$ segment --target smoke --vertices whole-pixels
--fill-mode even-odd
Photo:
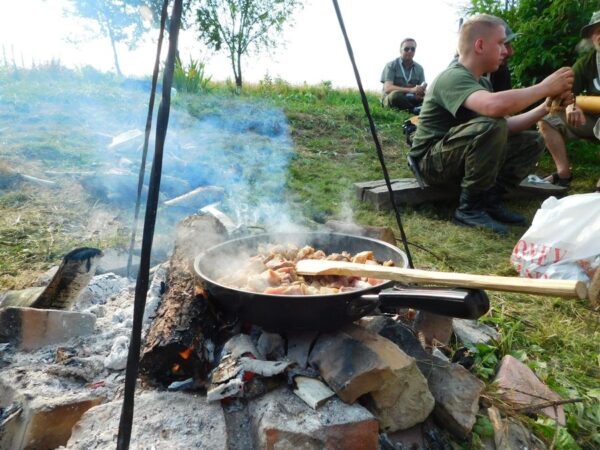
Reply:
[[[50,179],[73,176],[93,198],[113,208],[126,211],[125,216],[132,217],[136,199],[150,84],[148,80],[119,80],[91,69],[75,72],[56,65],[32,70],[0,71],[4,111],[0,118],[0,129],[5,130],[2,153],[12,167]],[[164,153],[157,227],[155,233],[172,235],[173,227],[178,221],[210,204],[215,204],[238,225],[263,227],[267,230],[294,229],[291,206],[286,203],[284,195],[289,163],[294,153],[287,119],[281,110],[263,101],[228,96],[208,95],[194,98],[195,115],[187,114],[187,98],[180,94],[174,93]],[[147,191],[154,147],[154,126],[146,166],[143,202]]]

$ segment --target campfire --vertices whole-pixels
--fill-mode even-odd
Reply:
[[[440,294],[416,315],[406,307],[406,299],[417,296],[415,288],[389,306],[371,297],[382,288],[377,282],[356,291],[316,295],[286,297],[224,288],[210,278],[214,251],[222,255],[243,244],[253,248],[265,237],[250,236],[232,240],[217,214],[192,215],[179,224],[174,250],[169,262],[155,268],[147,302],[132,443],[139,446],[155,441],[158,448],[224,448],[234,449],[315,448],[341,449],[448,448],[450,438],[466,439],[475,424],[485,384],[462,365],[450,361],[445,354],[454,318],[436,314],[436,309],[447,300]],[[94,276],[78,296],[74,311],[5,306],[0,312],[0,324],[18,323],[2,335],[0,363],[0,447],[13,449],[46,448],[86,449],[115,447],[132,311],[132,286],[128,280],[109,273]],[[330,223],[328,231],[310,235],[328,252],[345,248],[351,253],[360,249],[371,251],[379,258],[403,265],[402,251],[379,239],[389,235],[386,229],[340,229],[340,224]],[[46,333],[31,333],[43,324]],[[497,412],[496,421],[502,426],[503,420]],[[251,303],[250,311],[239,305]],[[558,400],[546,392],[545,399]]]

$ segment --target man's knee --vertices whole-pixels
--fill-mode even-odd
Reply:
[[[557,132],[557,128],[546,121],[542,119],[537,123],[537,127],[542,136],[546,136],[548,134],[553,132]]]
[[[566,126],[559,116],[546,116],[537,123],[537,128],[543,139],[547,140],[550,138],[556,139],[557,138],[562,138],[563,141],[566,140]]]
[[[467,132],[470,142],[467,148],[476,153],[481,149],[485,149],[484,153],[488,154],[493,153],[501,155],[508,139],[508,130],[507,121],[503,118],[479,117],[471,120],[467,124],[468,128]],[[496,151],[490,152],[491,148]]]
[[[502,140],[502,141],[506,141],[508,137],[508,127],[506,119],[502,118],[483,117],[481,123],[485,124],[487,130],[486,132]]]
[[[470,140],[498,140],[505,142],[508,137],[508,128],[506,119],[502,118],[496,118],[481,116],[479,116],[458,127],[457,128],[455,135],[467,138]]]
[[[403,93],[397,91],[393,91],[384,98],[382,103],[384,107],[402,110],[408,110],[412,109],[411,103],[407,100]]]

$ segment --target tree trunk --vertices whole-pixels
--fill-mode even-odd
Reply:
[[[201,251],[227,238],[225,228],[211,215],[195,216],[186,219],[179,224],[175,248],[171,259],[166,291],[146,337],[140,364],[140,372],[149,382],[158,382],[166,386],[175,381],[191,378],[197,381],[205,380],[210,367],[208,346],[217,339],[218,331],[217,317],[209,301],[204,298],[193,271],[193,259]]]
[[[115,67],[116,72],[119,77],[123,77],[123,75],[120,68],[119,61],[117,53],[116,46],[113,36],[112,28],[108,25],[109,36],[113,53],[113,56]]]
[[[236,64],[237,68],[236,79],[236,85],[240,90],[242,87],[242,80],[241,59],[241,53],[242,52],[238,51],[236,56],[237,56]]]
[[[105,27],[107,33],[110,40],[113,54],[113,58],[116,72],[119,77],[123,76],[120,68],[113,31],[109,19],[109,14],[107,11],[105,6],[103,5],[101,13],[99,10],[98,17],[99,23]]]

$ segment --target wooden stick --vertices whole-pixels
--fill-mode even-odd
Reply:
[[[526,406],[515,408],[514,407],[514,411],[525,414],[549,407],[556,407],[562,405],[582,402],[585,400],[582,398],[575,398],[573,399],[566,399],[554,401],[541,402],[541,403]]]
[[[404,283],[429,284],[444,286],[487,289],[492,290],[583,299],[587,297],[587,289],[584,282],[573,280],[532,279],[526,278],[468,274],[449,272],[440,272],[384,266],[372,264],[360,264],[340,261],[320,260],[302,260],[297,263],[297,273],[304,275],[339,275],[367,277],[404,282]]]
[[[580,108],[585,112],[595,114],[600,113],[600,97],[594,96],[576,96],[576,105]]]

